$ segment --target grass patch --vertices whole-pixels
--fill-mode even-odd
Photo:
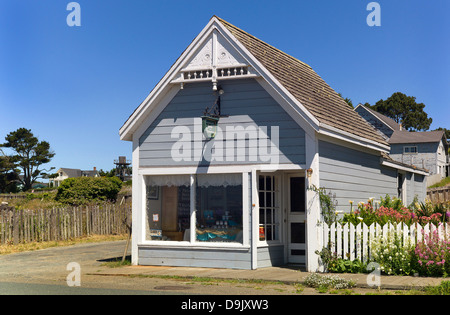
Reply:
[[[435,184],[428,187],[428,188],[432,188],[443,187],[449,185],[450,185],[450,177],[447,177],[443,179],[439,182]]]
[[[131,260],[128,256],[123,262],[122,259],[123,258],[118,258],[111,261],[106,262],[101,265],[101,266],[105,266],[111,268],[117,268],[125,266],[131,266]]]

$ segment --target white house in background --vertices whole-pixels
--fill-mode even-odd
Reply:
[[[97,170],[95,166],[92,170],[85,170],[66,168],[61,168],[56,172],[58,176],[49,180],[49,187],[59,187],[62,181],[68,178],[85,177],[97,177],[99,176],[99,172]]]
[[[428,186],[438,182],[449,175],[449,159],[448,150],[449,146],[444,131],[439,131],[411,132],[402,129],[401,125],[390,118],[375,111],[359,103],[355,110],[358,114],[371,124],[390,145],[390,157],[396,161],[415,166],[419,168],[426,169],[430,176],[426,178]]]
[[[320,266],[315,250],[322,250],[321,213],[318,195],[311,187],[323,187],[335,194],[339,209],[350,211],[349,199],[356,202],[387,195],[395,196],[401,191],[404,196],[425,195],[424,171],[395,161],[388,157],[389,143],[363,119],[309,66],[217,17],[213,16],[205,27],[180,56],[147,97],[130,116],[119,131],[120,139],[133,142],[133,163],[132,264],[252,269],[283,264],[304,264],[309,271],[317,271]]]

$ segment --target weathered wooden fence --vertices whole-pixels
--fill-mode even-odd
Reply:
[[[439,203],[450,202],[450,186],[444,186],[446,187],[430,188],[427,191],[427,198],[429,199],[434,203]]]
[[[363,223],[356,225],[349,223],[343,225],[336,223],[329,226],[323,222],[323,236],[324,246],[330,246],[331,252],[336,253],[338,258],[354,260],[357,259],[366,262],[371,258],[370,248],[372,240],[380,237],[387,238],[390,233],[397,233],[401,238],[404,245],[408,242],[414,246],[423,239],[423,235],[422,231],[427,235],[437,230],[441,239],[450,238],[450,224],[442,224],[438,226],[429,223],[423,227],[417,224],[410,226],[401,223],[394,225],[389,223],[382,226],[375,223],[369,226]]]
[[[97,235],[123,234],[128,232],[127,227],[131,222],[131,206],[128,204],[122,205],[107,204],[100,206],[71,207],[63,208],[57,208],[46,210],[0,210],[0,244],[11,243],[16,244],[37,241],[43,241],[66,240],[77,237],[96,234]]]

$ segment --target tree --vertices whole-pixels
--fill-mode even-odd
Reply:
[[[401,123],[403,128],[410,131],[425,131],[429,129],[432,122],[432,118],[428,118],[428,114],[424,111],[425,105],[422,103],[416,103],[416,97],[408,96],[400,92],[395,92],[388,99],[379,101],[373,106],[370,107],[378,112],[391,118],[398,123]]]
[[[39,177],[41,178],[47,175],[47,170],[40,170],[40,167],[44,164],[49,163],[52,157],[56,154],[50,150],[50,144],[45,141],[39,141],[28,128],[20,128],[8,134],[5,138],[6,142],[0,146],[14,150],[14,154],[8,157],[11,164],[13,171],[18,175],[23,172],[23,176],[19,180],[23,185],[25,190],[29,190]]]
[[[445,133],[445,138],[448,140],[446,141],[450,143],[450,129],[447,129],[445,128],[440,127],[434,130],[442,131],[442,129]]]
[[[4,156],[0,156],[0,192],[2,193],[6,192],[7,193],[11,192],[13,193],[17,192],[17,188],[16,181],[18,180],[18,176],[16,174],[13,169],[14,167],[10,160],[8,156],[2,155]],[[0,150],[1,154],[2,153],[4,152]]]
[[[350,98],[344,98],[341,93],[338,93],[339,96],[352,108],[354,108],[352,101]]]

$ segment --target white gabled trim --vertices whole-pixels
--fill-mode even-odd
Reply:
[[[142,117],[141,122],[136,127],[134,133],[139,140],[141,137],[150,126],[154,120],[158,117],[170,102],[176,96],[180,89],[179,86],[170,86],[170,88],[165,94],[161,93],[158,97],[158,101],[154,103],[155,105],[150,107],[145,117],[146,118]]]
[[[395,163],[384,160],[381,163],[382,165],[400,170],[409,172],[421,175],[429,176],[429,173],[424,171],[404,166],[399,165]]]
[[[248,77],[254,77],[263,76],[266,82],[263,87],[272,95],[280,95],[276,98],[281,98],[285,100],[283,103],[289,104],[301,118],[305,120],[307,124],[311,126],[309,128],[305,126],[304,129],[311,129],[318,130],[319,123],[317,119],[289,92],[275,78],[226,28],[216,17],[213,17],[205,27],[184,52],[147,97],[133,113],[119,130],[120,140],[132,141],[132,136],[145,120],[146,126],[152,119],[147,119],[152,109],[153,104],[157,103],[165,97],[166,93],[164,92],[167,86],[173,87],[172,82],[177,82],[177,76],[182,69],[183,65],[197,52],[197,50],[209,36],[217,30],[230,45],[247,61],[249,66],[252,67],[252,74]],[[291,116],[294,113],[290,111]]]
[[[145,118],[148,107],[157,101],[158,96],[162,93],[165,88],[180,70],[182,64],[186,62],[196,51],[201,44],[205,34],[209,34],[214,23],[214,19],[211,19],[207,25],[203,29],[200,33],[193,41],[164,76],[146,98],[133,113],[119,130],[120,140],[132,141],[132,135],[137,127],[135,126]]]
[[[364,138],[341,130],[323,123],[320,123],[320,127],[319,134],[324,135],[355,144],[378,151],[384,152],[385,153],[389,153],[390,149],[389,145],[384,145],[375,141]]]

